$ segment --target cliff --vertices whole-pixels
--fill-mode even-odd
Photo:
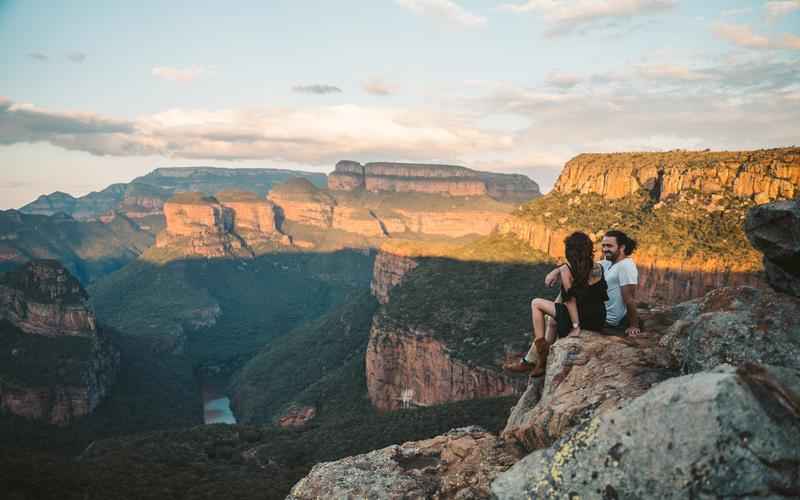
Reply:
[[[31,261],[23,267],[0,276],[0,319],[6,319],[26,333],[48,336],[94,336],[96,332],[96,323],[94,314],[88,304],[88,296],[78,281],[58,261]]]
[[[541,195],[537,184],[525,176],[517,174],[500,174],[476,171],[465,167],[449,165],[384,162],[375,162],[362,165],[356,162],[345,160],[337,163],[334,172],[328,176],[328,189],[345,191],[364,190],[372,192],[408,192],[438,194],[444,194],[452,196],[490,196],[500,201],[515,203],[526,201]]]
[[[370,399],[375,407],[383,411],[395,410],[405,407],[428,406],[447,402],[519,394],[524,388],[524,382],[507,376],[496,370],[486,369],[452,357],[447,346],[423,330],[411,329],[391,321],[379,312],[374,319],[366,354],[367,389]]]
[[[5,347],[0,355],[0,408],[9,413],[57,425],[65,425],[92,412],[112,388],[119,366],[119,353],[103,330],[97,328],[94,314],[88,304],[88,296],[75,278],[56,261],[32,261],[19,269],[0,276],[0,338]]]
[[[227,256],[250,257],[254,255],[254,248],[260,244],[271,242],[286,245],[290,244],[292,240],[281,232],[278,226],[277,208],[271,201],[259,198],[254,193],[230,192],[220,193],[219,198],[205,196],[201,193],[180,193],[163,205],[167,228],[158,235],[156,246],[183,254],[210,257],[222,257]]]
[[[556,183],[554,190],[561,193],[594,193],[610,199],[622,198],[643,189],[649,190],[655,200],[662,200],[686,190],[694,190],[705,194],[728,193],[762,203],[778,199],[795,197],[800,191],[800,148],[793,147],[767,150],[731,152],[712,152],[678,151],[659,153],[634,153],[582,154],[568,162]]]
[[[373,273],[370,288],[373,296],[382,304],[388,303],[390,290],[402,282],[404,276],[416,267],[417,263],[411,258],[384,251],[380,251],[376,256],[373,269]]]

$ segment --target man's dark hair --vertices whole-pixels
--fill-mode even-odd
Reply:
[[[605,236],[610,237],[614,237],[620,246],[624,245],[625,249],[625,254],[629,256],[633,254],[637,246],[637,242],[633,239],[623,232],[618,230],[610,230],[605,233]]]

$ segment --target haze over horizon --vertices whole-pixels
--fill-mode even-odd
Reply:
[[[795,145],[800,128],[800,0],[690,2],[686,0],[494,0],[398,0],[323,2],[269,1],[212,6],[146,1],[136,3],[84,2],[79,10],[62,2],[0,1],[0,52],[7,68],[0,75],[0,209],[16,208],[47,192],[64,191],[76,196],[142,175],[159,166],[269,167],[329,172],[337,160],[443,162],[488,171],[525,173],[549,191],[564,162],[582,152],[689,149],[738,150]]]

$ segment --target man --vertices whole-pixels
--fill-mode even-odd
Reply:
[[[636,289],[638,285],[638,270],[631,257],[638,243],[621,231],[611,230],[606,233],[601,243],[604,257],[599,263],[603,266],[605,278],[608,286],[607,292],[610,299],[606,302],[606,323],[609,328],[624,328],[627,335],[634,337],[641,335],[640,324],[635,303]],[[552,344],[555,340],[555,322],[549,319],[545,339]],[[554,286],[558,281],[559,274],[557,269],[547,275],[545,282],[547,286]]]
[[[637,243],[623,232],[616,230],[606,232],[601,244],[605,259],[600,262],[604,269],[608,290],[609,299],[606,303],[606,322],[609,327],[624,328],[627,335],[635,337],[641,334],[635,300],[638,283],[638,269],[630,257],[636,249]]]

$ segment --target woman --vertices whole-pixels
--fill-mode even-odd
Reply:
[[[561,303],[539,298],[532,300],[532,309],[534,336],[534,342],[527,354],[519,359],[503,366],[508,371],[522,373],[530,371],[533,377],[544,375],[550,344],[556,340],[545,339],[545,315],[555,318],[558,338],[579,335],[581,328],[598,331],[604,327],[606,316],[605,301],[608,300],[606,282],[604,278],[602,266],[594,261],[594,248],[592,240],[584,232],[574,232],[564,240],[567,263],[557,268],[561,279]],[[539,358],[533,362],[534,354]]]

